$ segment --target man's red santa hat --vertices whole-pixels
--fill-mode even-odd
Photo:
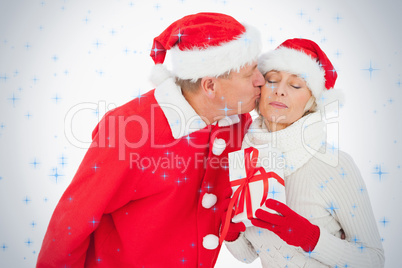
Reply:
[[[237,71],[246,64],[256,61],[261,49],[261,44],[259,32],[253,27],[243,25],[230,16],[218,13],[200,13],[186,16],[181,19],[174,22],[156,38],[155,37],[151,52],[151,56],[156,64],[151,76],[151,81],[157,85],[161,84],[163,81],[172,75],[181,79],[190,79],[195,82],[197,79],[208,76],[216,77],[224,74],[232,70]],[[171,52],[172,68],[170,73],[163,64],[168,50]]]
[[[315,98],[319,109],[322,110],[324,106],[336,100],[343,101],[342,94],[339,90],[334,89],[335,82],[337,78],[337,73],[335,69],[327,56],[315,42],[307,39],[296,38],[294,39],[289,39],[284,42],[274,50],[261,55],[258,62],[258,67],[263,75],[272,70],[283,71],[297,75],[303,78]]]

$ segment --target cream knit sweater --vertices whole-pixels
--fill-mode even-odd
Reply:
[[[286,203],[293,210],[320,228],[320,238],[313,252],[309,253],[305,252],[299,247],[290,246],[275,234],[265,229],[254,227],[248,227],[235,242],[226,242],[227,249],[240,261],[250,263],[259,256],[263,267],[384,267],[384,256],[381,241],[365,185],[358,169],[350,156],[342,152],[337,153],[328,149],[323,153],[326,136],[324,123],[320,120],[321,116],[318,112],[304,117],[283,130],[271,133],[267,131],[262,119],[258,118],[252,124],[243,143],[243,149],[255,145],[267,144],[280,150],[286,162],[285,175]],[[342,229],[347,239],[341,240]],[[317,152],[320,147],[322,152]]]

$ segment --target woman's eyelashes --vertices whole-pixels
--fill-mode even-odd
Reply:
[[[267,80],[266,83],[267,86],[269,86],[269,84],[274,84],[278,83],[277,81],[269,80]],[[290,86],[296,89],[299,89],[303,87],[301,86],[300,86],[297,84],[290,84]]]

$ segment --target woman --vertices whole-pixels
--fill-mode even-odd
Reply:
[[[384,267],[384,255],[380,237],[365,186],[358,169],[350,156],[340,150],[338,156],[329,149],[324,153],[326,137],[325,126],[321,119],[321,114],[324,110],[324,101],[337,100],[336,92],[333,88],[337,75],[331,63],[325,54],[314,42],[304,39],[292,39],[286,41],[275,50],[260,56],[259,68],[266,80],[266,85],[262,87],[259,108],[260,117],[253,122],[243,142],[243,149],[263,145],[274,147],[282,152],[285,162],[284,175],[286,194],[286,205],[269,198],[264,205],[280,214],[274,214],[258,209],[255,214],[256,218],[251,220],[253,226],[245,228],[242,223],[231,223],[225,240],[229,251],[240,261],[250,263],[259,256],[263,267]]]

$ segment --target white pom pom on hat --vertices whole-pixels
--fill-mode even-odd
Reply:
[[[157,64],[153,66],[151,71],[150,80],[155,86],[162,84],[165,80],[173,76],[169,70],[162,64]]]

